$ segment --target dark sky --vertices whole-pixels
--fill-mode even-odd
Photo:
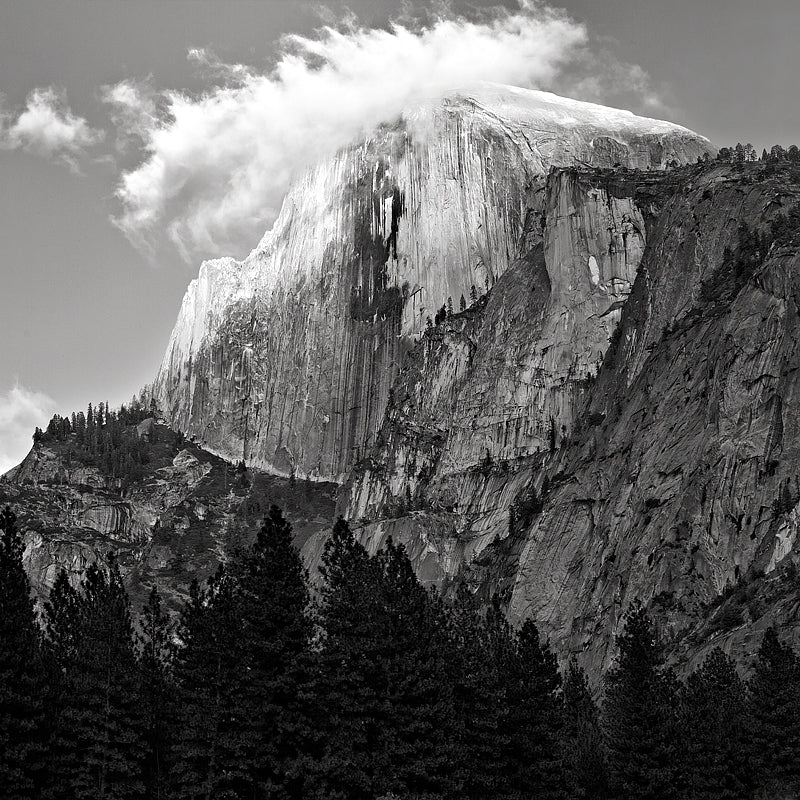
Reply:
[[[188,282],[196,276],[199,258],[186,263],[174,249],[160,248],[154,260],[133,247],[109,217],[120,212],[114,193],[122,172],[133,168],[141,155],[115,152],[115,136],[99,87],[128,79],[149,78],[156,87],[202,91],[205,79],[187,58],[188,48],[205,47],[227,62],[243,62],[266,71],[276,58],[275,42],[286,33],[310,34],[320,24],[319,3],[279,0],[0,0],[0,90],[8,128],[34,89],[52,86],[64,91],[72,113],[106,135],[104,141],[85,148],[68,166],[29,148],[7,145],[0,155],[0,472],[18,457],[35,419],[84,407],[90,401],[123,402],[154,376]],[[706,135],[718,145],[750,141],[758,148],[800,141],[800,48],[800,4],[795,0],[694,0],[568,0],[559,5],[590,30],[592,50],[643,68],[662,103],[656,110],[633,93],[623,98],[636,113],[666,117]],[[352,0],[324,3],[332,20],[349,8],[365,26],[383,27],[398,5],[397,0]],[[244,240],[235,256],[245,255],[256,242]],[[420,1],[410,4],[418,13],[434,3]],[[457,12],[470,4],[454,2]]]

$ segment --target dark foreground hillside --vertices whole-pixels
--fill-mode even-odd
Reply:
[[[795,798],[800,788],[800,659],[769,628],[752,664],[738,665],[716,648],[683,683],[665,666],[663,648],[649,615],[634,603],[616,640],[615,665],[604,675],[601,704],[593,700],[585,674],[573,659],[560,670],[556,656],[531,620],[512,630],[495,597],[482,613],[464,587],[449,604],[419,584],[403,548],[390,542],[371,557],[357,542],[343,519],[336,521],[323,551],[318,598],[313,604],[306,571],[281,510],[272,505],[251,545],[238,547],[206,583],[192,582],[178,620],[170,619],[154,586],[140,612],[131,608],[117,561],[90,565],[77,589],[61,570],[37,620],[22,560],[23,545],[10,507],[0,512],[0,781],[4,798],[171,800],[273,798],[291,800],[553,800],[572,798],[665,800]],[[745,665],[752,672],[746,683],[739,674]]]

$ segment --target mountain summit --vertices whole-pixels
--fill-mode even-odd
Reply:
[[[218,454],[278,473],[341,481],[375,442],[402,359],[440,309],[486,293],[519,256],[526,222],[544,212],[546,174],[550,168],[577,165],[661,169],[667,164],[691,162],[712,149],[707,140],[680,126],[542,92],[485,83],[439,101],[423,103],[300,177],[288,194],[274,226],[245,260],[219,259],[205,262],[187,291],[154,388],[172,424]],[[622,283],[631,282],[637,264],[630,262]]]

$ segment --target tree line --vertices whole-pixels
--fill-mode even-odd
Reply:
[[[91,566],[76,589],[62,570],[39,615],[22,563],[23,543],[9,507],[0,516],[0,783],[5,798],[269,798],[321,800],[474,798],[490,799],[795,797],[800,784],[800,660],[771,628],[764,636],[750,680],[744,682],[730,658],[717,649],[682,683],[666,665],[654,623],[640,605],[634,605],[617,640],[618,657],[603,681],[602,703],[596,704],[585,674],[573,658],[561,672],[555,656],[531,620],[513,630],[496,601],[482,612],[465,589],[450,603],[420,586],[404,549],[390,542],[372,557],[355,539],[344,519],[338,520],[322,555],[322,584],[314,600],[289,524],[273,505],[251,546],[238,549],[203,587],[194,581],[177,623],[169,619],[156,588],[135,621],[117,564]]]
[[[151,459],[153,442],[137,434],[135,426],[148,418],[156,416],[157,410],[154,400],[148,408],[135,399],[128,406],[122,405],[118,411],[114,411],[105,403],[89,404],[86,412],[74,412],[69,416],[54,415],[44,431],[37,427],[33,436],[34,444],[57,444],[62,449],[64,462],[68,468],[76,464],[98,467],[112,482],[117,482],[123,489],[146,475],[146,467]]]
[[[715,160],[733,163],[741,163],[759,161],[770,163],[790,162],[795,163],[800,162],[800,150],[797,145],[792,145],[787,148],[777,144],[772,146],[769,152],[764,148],[760,157],[752,144],[737,143],[734,147],[720,147]]]

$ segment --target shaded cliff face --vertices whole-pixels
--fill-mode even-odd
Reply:
[[[152,584],[156,582],[171,610],[179,609],[194,577],[203,582],[234,547],[249,542],[272,501],[280,505],[293,526],[296,544],[301,547],[308,538],[330,529],[333,520],[335,487],[330,484],[296,482],[251,471],[244,477],[231,466],[159,424],[149,428],[152,438],[149,460],[140,477],[122,493],[117,482],[95,465],[80,463],[70,450],[78,450],[73,440],[37,443],[23,462],[0,479],[0,505],[12,505],[25,543],[24,562],[36,596],[46,599],[62,566],[77,584],[93,561],[104,563],[112,553],[120,562],[135,612],[141,608]],[[128,434],[136,436],[135,427]]]
[[[228,259],[206,262],[187,293],[154,388],[174,427],[197,436],[210,450],[275,472],[341,480],[377,441],[392,385],[404,357],[441,305],[486,292],[515,263],[524,229],[536,238],[536,222],[544,210],[544,175],[551,166],[578,163],[658,169],[669,160],[692,161],[709,149],[708,142],[683,128],[538,92],[488,86],[418,109],[304,175],[288,195],[275,226],[243,263]],[[612,225],[616,248],[623,224],[629,225],[630,245],[622,250],[630,264],[620,260],[619,251],[599,248],[603,233],[589,235],[598,246],[591,263],[565,263],[565,272],[554,278],[564,296],[577,303],[568,275],[588,267],[589,282],[612,295],[622,295],[635,270],[638,221],[622,200],[597,222]],[[491,441],[506,436],[508,452],[529,451],[533,434],[522,420],[519,433],[485,430]],[[554,350],[545,360],[562,360],[561,371],[569,369],[568,343],[553,332]],[[565,219],[562,226],[580,226],[565,191],[563,207],[546,210]],[[556,398],[546,405],[544,417],[569,415]],[[561,258],[557,235],[541,243],[555,261]],[[552,314],[541,324],[559,327]],[[459,413],[465,419],[473,412],[464,404]],[[600,357],[586,346],[586,360]],[[454,451],[455,470],[464,459]]]
[[[485,595],[499,591],[514,622],[533,616],[561,653],[579,653],[595,676],[609,663],[621,618],[635,597],[648,603],[660,621],[677,658],[692,662],[717,643],[746,656],[763,628],[775,621],[796,639],[798,456],[798,384],[800,214],[776,224],[800,202],[800,176],[790,168],[756,164],[692,166],[662,174],[565,170],[551,174],[544,195],[544,219],[526,224],[525,253],[480,302],[429,332],[409,356],[395,384],[378,446],[356,467],[348,487],[347,512],[360,522],[359,537],[374,550],[390,535],[407,543],[421,575],[440,585],[457,576]]]
[[[617,341],[590,395],[580,426],[557,459],[561,477],[540,517],[527,532],[510,605],[511,618],[537,617],[571,650],[588,650],[596,664],[608,661],[608,647],[623,612],[635,597],[652,602],[676,642],[692,633],[692,622],[709,615],[708,605],[728,585],[758,583],[762,571],[780,584],[779,572],[795,561],[798,444],[798,292],[800,228],[797,218],[773,232],[774,220],[795,210],[800,199],[800,174],[751,164],[745,168],[715,167],[690,176],[670,192],[641,186],[636,196],[653,210],[647,251],[625,310]],[[715,631],[720,644],[746,651],[767,621],[788,622],[796,637],[796,624],[786,604],[771,602],[748,608]]]

